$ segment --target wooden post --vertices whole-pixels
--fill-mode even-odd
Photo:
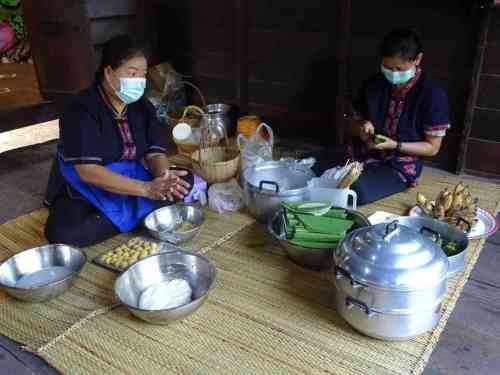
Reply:
[[[84,0],[79,0],[24,0],[22,4],[23,12],[31,41],[32,51],[42,96],[47,99],[53,99],[70,94],[74,94],[89,86],[93,78],[93,51],[90,38],[90,27]]]
[[[236,0],[236,5],[235,9],[236,13],[235,22],[236,35],[235,42],[235,61],[236,93],[236,97],[238,101],[240,114],[246,114],[248,111],[248,107],[249,101],[248,96],[248,0]]]
[[[469,95],[467,103],[463,129],[460,144],[456,169],[456,173],[460,174],[464,172],[467,151],[468,141],[470,135],[473,119],[475,106],[477,101],[481,73],[483,65],[484,57],[488,36],[488,32],[491,15],[491,5],[485,4],[481,6],[483,14],[482,13],[478,35],[476,55],[474,63]]]

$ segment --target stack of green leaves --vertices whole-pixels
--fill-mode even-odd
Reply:
[[[284,208],[287,232],[287,238],[290,243],[299,246],[307,248],[317,248],[322,249],[335,248],[338,242],[344,238],[348,230],[353,226],[354,222],[348,219],[348,214],[345,209],[334,208],[330,208],[330,204],[326,202],[303,202],[299,203],[283,203],[282,206]]]

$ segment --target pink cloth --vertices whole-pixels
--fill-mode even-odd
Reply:
[[[0,22],[0,54],[2,54],[8,51],[9,50],[16,44],[17,40],[16,34],[14,29],[13,29],[11,25],[5,22]]]

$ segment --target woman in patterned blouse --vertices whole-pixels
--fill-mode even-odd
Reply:
[[[189,190],[193,176],[186,171],[171,169],[165,154],[165,141],[160,134],[160,127],[153,106],[143,96],[148,65],[143,51],[127,36],[118,36],[104,44],[102,62],[95,84],[80,93],[64,112],[60,119],[60,139],[57,153],[47,189],[45,202],[50,211],[45,230],[46,237],[51,242],[64,243],[79,246],[88,246],[102,241],[118,233],[132,230],[143,217],[156,208],[183,197]]]
[[[447,95],[438,83],[427,76],[421,66],[423,59],[423,51],[421,41],[414,31],[406,29],[396,29],[389,33],[384,39],[381,45],[381,62],[380,71],[364,83],[354,104],[354,114],[352,122],[354,135],[360,136],[348,148],[348,154],[343,156],[364,162],[364,171],[352,187],[358,193],[358,204],[365,204],[404,190],[408,187],[416,185],[422,170],[422,162],[420,157],[434,156],[439,152],[443,137],[450,126]],[[326,169],[342,162],[339,152],[330,150],[316,156],[319,160],[314,170],[319,174]],[[374,135],[378,135],[383,142],[375,144]]]

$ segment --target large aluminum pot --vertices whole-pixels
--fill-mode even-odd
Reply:
[[[288,161],[268,161],[249,167],[243,171],[243,176],[244,190],[246,203],[251,214],[260,222],[265,224],[277,210],[282,202],[296,202],[308,200],[308,190],[307,183],[311,178],[315,177],[314,173],[307,167],[301,167]]]
[[[380,224],[367,228],[360,228],[348,234],[341,242],[334,253],[336,298],[337,309],[343,318],[356,329],[370,336],[391,340],[403,340],[419,335],[433,328],[439,319],[440,307],[446,291],[446,284],[449,262],[443,251],[435,242],[414,230],[395,222],[387,224]]]
[[[451,241],[456,243],[458,251],[457,253],[448,257],[449,264],[448,277],[454,276],[455,274],[464,270],[465,266],[465,262],[466,250],[468,246],[468,238],[466,234],[453,225],[451,225],[446,222],[426,217],[410,216],[398,218],[398,223],[418,231],[422,234],[431,238],[436,241],[445,243]]]
[[[356,300],[351,297],[341,289],[336,288],[336,308],[339,314],[344,317],[348,323],[360,332],[372,337],[384,340],[397,341],[402,341],[417,336],[434,328],[439,320],[441,313],[441,303],[434,306],[426,306],[416,313],[381,313],[369,308],[367,305]]]

